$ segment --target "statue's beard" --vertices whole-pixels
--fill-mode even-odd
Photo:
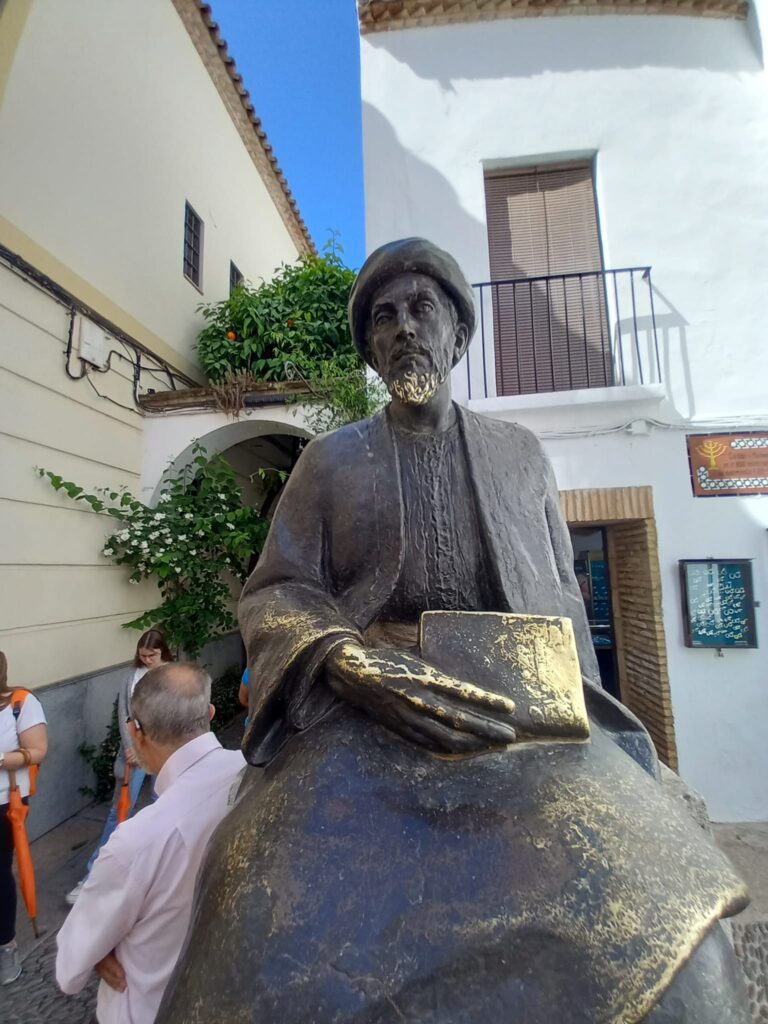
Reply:
[[[420,406],[425,404],[435,395],[442,383],[437,373],[433,371],[425,372],[418,372],[410,370],[399,373],[387,382],[387,387],[391,396],[404,404]]]

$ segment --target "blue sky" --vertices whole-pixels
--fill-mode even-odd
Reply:
[[[364,231],[360,117],[359,46],[355,0],[210,0],[213,13],[232,54],[316,245],[321,248],[331,229],[339,232],[347,264],[357,269],[364,259]]]

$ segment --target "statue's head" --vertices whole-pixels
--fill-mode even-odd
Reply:
[[[349,317],[353,340],[360,355],[382,378],[393,396],[407,404],[424,404],[435,394],[466,350],[475,328],[475,308],[472,290],[454,258],[427,240],[412,238],[389,243],[372,252],[360,271],[350,296]]]

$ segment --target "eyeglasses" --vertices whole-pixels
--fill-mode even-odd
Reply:
[[[126,719],[126,725],[133,722],[137,731],[142,732],[143,728],[139,720],[134,716],[128,715]]]

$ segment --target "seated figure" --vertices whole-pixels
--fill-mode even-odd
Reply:
[[[354,344],[390,389],[391,403],[374,417],[317,438],[306,447],[282,496],[262,555],[240,598],[240,623],[250,657],[250,722],[243,746],[251,768],[232,812],[216,832],[201,876],[190,934],[158,1017],[159,1024],[339,1022],[466,1024],[483,1020],[534,1024],[683,1023],[747,1024],[743,981],[717,920],[745,905],[744,887],[702,832],[661,792],[655,751],[640,721],[602,690],[552,469],[536,437],[523,427],[478,416],[451,402],[450,371],[464,354],[476,324],[472,291],[452,257],[421,238],[388,243],[368,257],[349,299]],[[471,628],[487,616],[454,618],[455,636],[427,652],[427,613],[499,613],[525,644],[525,620],[550,623],[586,712],[568,736],[523,724],[518,701],[486,682],[494,654]]]

